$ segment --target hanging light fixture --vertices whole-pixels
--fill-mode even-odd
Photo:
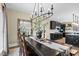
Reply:
[[[37,7],[38,6],[37,12],[35,8],[34,13],[35,17],[32,18],[32,20],[37,18],[41,16],[45,16],[45,20],[46,19],[52,16],[53,14],[53,5],[52,3],[50,10],[49,8],[47,12],[44,11],[44,7],[40,4],[38,3]],[[33,7],[36,8],[36,7],[37,6]],[[35,3],[35,5],[36,5],[36,4]],[[40,7],[39,8],[39,6],[40,6]],[[38,15],[39,15],[39,16],[38,17]],[[47,15],[49,16],[46,16]]]

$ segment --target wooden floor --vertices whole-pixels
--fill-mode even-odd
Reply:
[[[19,47],[13,47],[15,48],[10,48],[9,51],[9,55],[7,56],[19,56]]]

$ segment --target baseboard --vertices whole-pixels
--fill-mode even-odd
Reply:
[[[17,43],[12,43],[14,44],[9,44],[9,48],[19,47],[18,46],[20,45]]]
[[[0,56],[7,56],[7,52],[2,49],[0,52]]]
[[[3,49],[1,49],[0,52],[0,56],[3,56],[3,52],[2,54]]]

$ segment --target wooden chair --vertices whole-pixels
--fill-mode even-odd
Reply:
[[[19,52],[19,56],[35,56],[33,55],[37,56],[37,55],[29,45],[25,39],[26,36],[25,33],[21,33],[19,28],[18,30],[18,37],[20,49]]]
[[[28,51],[28,47],[26,42],[25,39],[25,33],[20,33],[20,29],[18,29],[18,36],[19,44],[20,48],[19,53],[20,56],[28,56],[30,52]]]

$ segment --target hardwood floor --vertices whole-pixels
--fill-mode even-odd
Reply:
[[[10,48],[9,51],[9,55],[7,56],[19,56],[19,47],[14,47],[16,48]]]
[[[12,47],[14,48],[10,48],[9,51],[9,55],[7,56],[19,56],[19,49],[21,48],[17,47]],[[32,53],[28,56],[38,56],[33,50]]]

